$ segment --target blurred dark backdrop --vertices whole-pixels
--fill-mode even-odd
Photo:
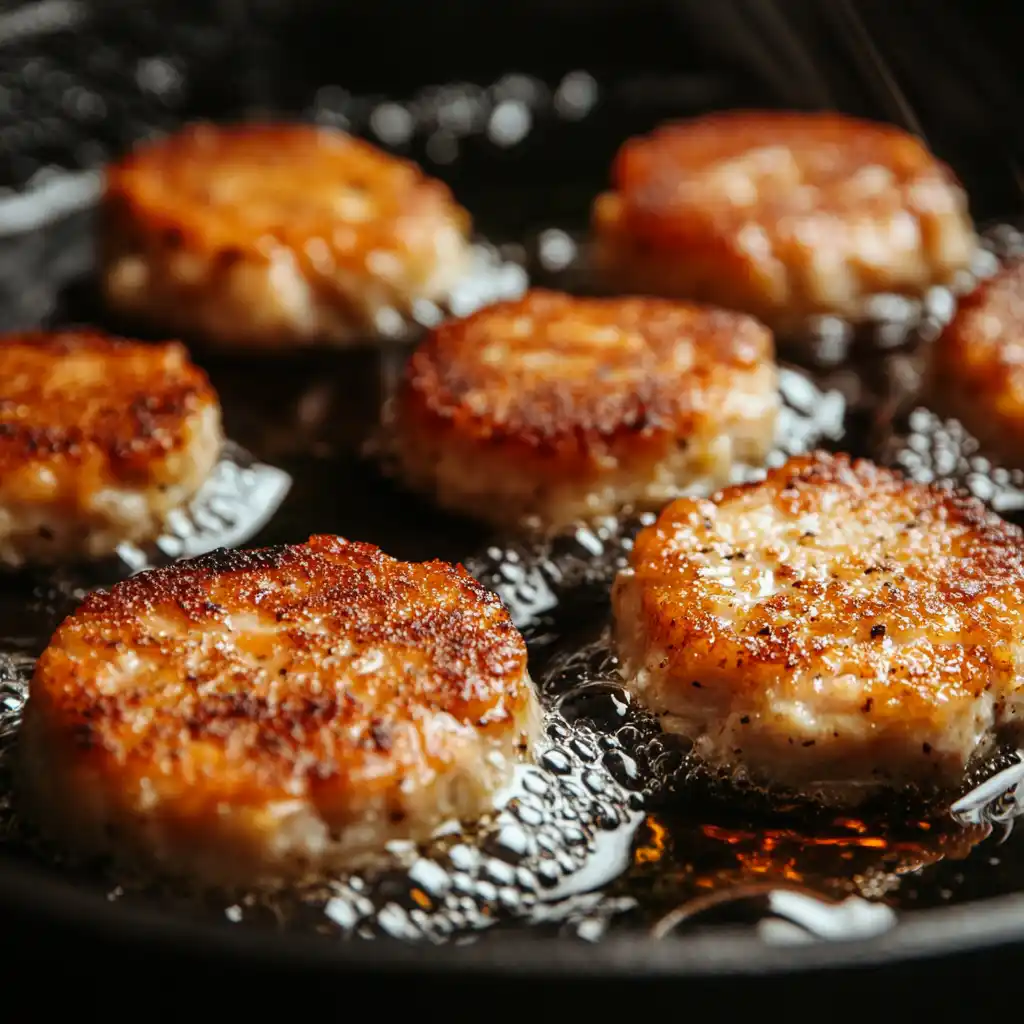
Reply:
[[[193,116],[228,117],[247,111],[310,113],[325,99],[346,104],[347,126],[361,131],[359,97],[364,115],[382,98],[405,99],[427,86],[458,82],[489,86],[511,72],[532,75],[554,88],[567,72],[583,68],[599,83],[610,121],[640,131],[655,120],[730,105],[823,107],[894,120],[919,128],[936,150],[956,166],[993,215],[1015,211],[1020,204],[1014,167],[1024,160],[1018,101],[1024,93],[1024,75],[1017,50],[1024,35],[1024,5],[986,0],[488,0],[363,0],[359,3],[326,0],[0,0],[0,187],[23,185],[42,166],[93,166],[147,131]]]

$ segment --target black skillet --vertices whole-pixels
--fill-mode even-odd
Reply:
[[[853,23],[843,3],[826,16],[812,4],[793,5],[780,22],[776,4],[687,5],[520,5],[374,6],[337,10],[314,4],[137,4],[8,5],[0,14],[0,85],[12,101],[0,109],[0,181],[26,196],[40,187],[40,166],[87,172],[143,134],[198,116],[231,117],[277,113],[318,118],[373,135],[381,102],[417,95],[414,136],[401,149],[450,182],[488,240],[509,244],[537,283],[586,285],[545,256],[546,228],[578,234],[620,139],[668,118],[729,106],[833,105],[921,127],[966,181],[980,218],[1015,214],[1015,142],[1003,132],[1017,82],[1004,75],[998,28],[953,11],[927,27],[907,3],[886,19],[869,3]],[[464,947],[416,945],[382,938],[347,942],[185,919],[144,904],[112,901],[6,849],[0,856],[0,964],[14,975],[46,963],[66,980],[42,993],[88,1003],[87,990],[110,992],[144,978],[178,999],[183,985],[217,989],[236,1008],[268,998],[271,978],[291,1003],[352,1008],[351,997],[372,987],[376,1010],[404,1008],[425,995],[468,993],[472,981],[523,993],[522,1008],[535,1012],[525,994],[555,987],[602,1008],[616,995],[647,1000],[658,983],[679,982],[690,1010],[713,998],[735,1007],[747,992],[766,1000],[856,998],[873,1007],[896,987],[920,1011],[970,992],[974,1010],[1024,944],[1024,852],[1012,841],[964,863],[942,862],[935,878],[923,874],[894,923],[870,937],[835,936],[796,944],[767,942],[755,927],[773,910],[764,891],[748,887],[744,898],[702,907],[700,919],[659,939],[647,928],[612,933],[600,942],[520,930]],[[291,360],[273,374],[229,360],[205,359],[224,396],[230,435],[294,474],[294,492],[257,541],[275,544],[324,530],[372,539],[398,556],[471,558],[487,540],[476,528],[416,506],[416,532],[408,531],[405,500],[359,457],[359,447],[377,420],[378,401],[402,360],[402,349],[345,356],[343,374],[331,358]],[[0,319],[4,328],[106,321],[92,294],[89,178],[73,177],[66,210],[46,201],[21,229],[0,236]],[[423,91],[424,83],[455,80],[492,86],[487,104],[510,100],[528,111],[529,130],[508,146],[487,139],[486,119],[462,127],[451,106],[479,103],[482,91],[467,85]],[[938,121],[920,81],[960,100],[959,120]],[[299,415],[312,382],[327,378],[317,417]],[[867,419],[891,413],[895,401],[884,384]],[[896,89],[876,61],[892,64],[894,47],[903,57]],[[952,63],[949,33],[974,33]],[[674,857],[687,860],[686,829],[679,829]],[[7,590],[3,607],[15,609],[18,594]],[[924,51],[947,63],[930,69]]]

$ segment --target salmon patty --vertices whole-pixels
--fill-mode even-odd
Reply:
[[[915,138],[897,128],[830,113],[736,111],[663,126],[647,136],[631,139],[620,149],[612,169],[612,190],[598,196],[593,211],[596,263],[609,284],[619,289],[705,301],[754,314],[778,332],[799,332],[816,315],[837,315],[853,321],[865,318],[869,297],[884,293],[920,297],[932,286],[951,284],[958,272],[969,269],[978,247],[965,193],[951,172]]]
[[[776,790],[851,805],[876,791],[903,788],[934,793],[956,788],[971,761],[989,752],[997,739],[1019,737],[1024,717],[1024,536],[974,499],[947,489],[914,483],[871,463],[818,452],[792,459],[761,482],[727,489],[706,500],[678,500],[638,536],[630,564],[613,585],[617,637],[625,680],[637,699],[657,715],[665,729],[692,739],[695,753],[713,769]]]
[[[441,182],[426,177],[418,167],[340,131],[310,126],[277,124],[222,126],[198,124],[162,141],[146,144],[109,169],[103,209],[102,283],[108,303],[119,314],[216,345],[261,349],[344,345],[387,332],[388,318],[407,313],[418,299],[440,299],[465,272],[470,257],[468,216]]]
[[[169,516],[194,497],[216,464],[223,442],[219,402],[204,372],[190,362],[186,350],[179,343],[143,344],[88,331],[0,335],[0,562],[10,567],[96,559],[112,554],[122,543],[147,544],[160,537]]]
[[[399,467],[407,483],[451,511],[464,513],[501,528],[554,530],[614,513],[623,508],[658,508],[687,488],[710,490],[727,482],[737,463],[759,465],[772,447],[779,402],[773,339],[768,329],[744,315],[666,300],[580,298],[536,289],[519,300],[499,303],[437,327],[411,357],[394,408],[393,422]]]
[[[980,443],[985,452],[1007,468],[1024,468],[1024,260],[1016,259],[962,300],[955,316],[931,348],[928,393],[935,410],[947,417],[955,419]]]
[[[371,545],[320,535],[301,545],[213,554],[138,575],[92,595],[58,629],[34,671],[20,739],[22,796],[43,832],[78,852],[107,854],[211,884],[269,883],[358,865],[383,856],[385,844],[394,839],[423,839],[448,819],[473,819],[488,811],[539,733],[541,715],[527,670],[527,648],[500,601],[462,569],[442,562],[403,563]]]

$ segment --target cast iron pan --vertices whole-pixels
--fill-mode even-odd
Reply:
[[[667,753],[637,719],[627,742],[605,743],[601,715],[586,700],[606,698],[592,629],[607,617],[604,591],[626,531],[567,538],[544,552],[510,544],[404,497],[366,452],[408,342],[380,349],[284,359],[273,370],[196,351],[222,393],[229,437],[293,477],[289,497],[252,543],[280,543],[327,531],[373,541],[397,557],[462,559],[512,603],[532,645],[535,675],[564,714],[551,739],[573,762],[572,770],[551,759],[542,769],[563,791],[562,837],[571,818],[593,839],[603,830],[626,841],[613,870],[585,883],[586,853],[555,871],[554,892],[484,928],[455,929],[468,942],[445,941],[389,881],[374,895],[401,908],[403,926],[351,920],[329,937],[293,909],[227,904],[185,909],[173,896],[136,893],[55,865],[23,838],[9,812],[0,813],[0,900],[6,969],[56,955],[77,985],[107,977],[169,979],[206,965],[238,1001],[272,977],[302,979],[291,994],[339,1001],[360,984],[387,985],[389,1006],[420,991],[417,985],[454,986],[514,979],[575,985],[606,1005],[608,985],[621,994],[635,981],[686,980],[689,995],[736,994],[728,979],[749,978],[780,993],[781,979],[801,975],[807,996],[818,987],[897,977],[911,987],[944,956],[973,977],[1024,943],[1024,850],[1010,829],[1016,805],[1005,801],[969,835],[946,822],[927,836],[889,808],[859,841],[850,824],[776,816],[708,789],[646,786],[622,775],[623,753],[657,776]],[[582,237],[592,199],[620,140],[665,119],[726,107],[769,105],[749,84],[674,50],[677,70],[657,78],[607,66],[607,53],[591,47],[593,73],[562,66],[559,74],[519,75],[466,67],[476,83],[369,96],[338,88],[310,43],[256,23],[255,4],[234,34],[185,11],[166,32],[150,8],[134,20],[72,5],[72,22],[5,38],[0,18],[0,82],[15,99],[0,125],[0,172],[13,191],[0,199],[0,328],[90,322],[118,329],[97,303],[92,285],[92,209],[100,165],[136,138],[195,117],[291,116],[340,125],[413,157],[450,183],[473,216],[495,273],[571,290],[589,291]],[[922,310],[889,310],[874,327],[832,349],[785,352],[794,430],[781,447],[813,442],[900,462],[908,450],[935,452],[944,442],[931,423],[910,417],[917,356],[949,309],[942,302]],[[0,593],[6,633],[37,649],[63,607],[51,580],[5,580]],[[979,217],[1006,221],[1016,211],[975,164],[942,151],[964,177]],[[986,485],[968,459],[951,471],[1015,517],[1019,480],[1001,477]],[[462,870],[485,896],[514,888],[497,863],[537,866],[499,853]],[[575,783],[588,778],[604,793],[604,812]],[[1019,236],[996,229],[993,251],[1017,247]],[[660,30],[667,31],[645,7],[631,27]],[[630,822],[599,823],[609,806]],[[537,606],[537,581],[555,600]],[[1011,751],[988,772],[1017,763]]]

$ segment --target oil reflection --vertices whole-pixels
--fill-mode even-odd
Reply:
[[[755,826],[722,817],[715,821],[695,819],[677,811],[649,813],[638,830],[630,869],[611,887],[631,894],[644,909],[642,926],[656,938],[679,934],[690,928],[722,921],[756,923],[771,917],[784,917],[823,939],[854,938],[876,933],[895,922],[901,878],[943,860],[963,860],[992,831],[988,824],[961,825],[952,820],[866,820],[845,816],[825,816],[803,822],[795,820]]]

